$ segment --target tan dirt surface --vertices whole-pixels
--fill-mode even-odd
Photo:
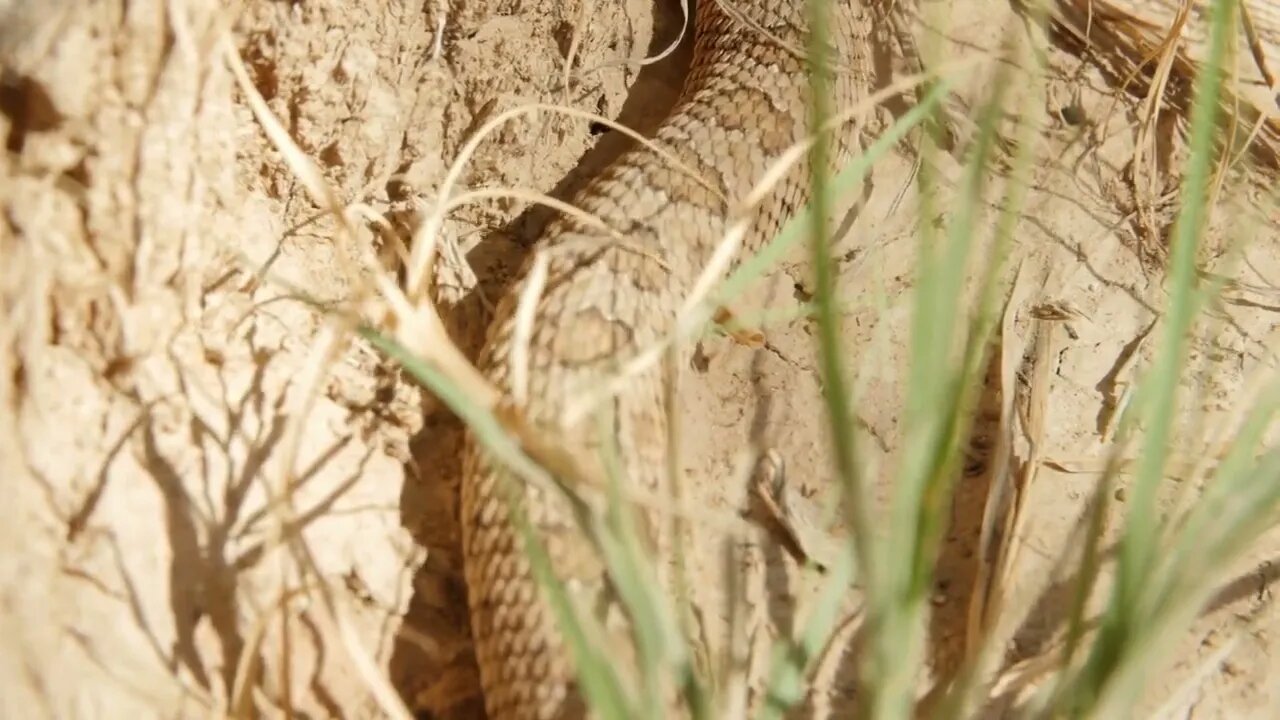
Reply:
[[[455,516],[460,424],[398,369],[306,301],[345,304],[367,290],[369,251],[394,264],[395,249],[371,218],[399,218],[414,197],[432,200],[464,141],[496,114],[529,101],[564,103],[650,132],[676,98],[689,46],[643,68],[622,61],[660,52],[680,31],[679,3],[480,0],[366,3],[342,0],[234,4],[203,1],[0,3],[0,462],[5,513],[0,521],[0,716],[77,718],[239,716],[384,717],[393,691],[421,718],[477,718],[481,705],[468,631]],[[931,666],[943,672],[958,662],[980,557],[977,535],[1002,435],[1039,459],[1025,484],[997,641],[1006,648],[1002,662],[1022,667],[1054,650],[1070,598],[1068,567],[1103,463],[1116,406],[1159,344],[1167,236],[1183,144],[1174,125],[1162,126],[1161,146],[1175,162],[1151,185],[1128,170],[1139,135],[1138,101],[1092,64],[1059,47],[1051,53],[1048,102],[1033,108],[1039,162],[1014,238],[1015,285],[940,559],[930,635]],[[790,481],[820,494],[831,476],[812,321],[802,317],[808,273],[799,254],[735,312],[776,316],[758,350],[711,337],[702,363],[684,374],[684,464],[691,478],[735,475],[752,440],[779,450]],[[901,426],[916,248],[916,156],[906,143],[879,163],[836,248],[847,368],[856,375],[861,447],[881,500],[891,489]],[[1240,282],[1197,328],[1186,386],[1198,390],[1181,423],[1186,462],[1216,451],[1217,428],[1246,404],[1259,369],[1271,366],[1280,316],[1280,213],[1263,177],[1220,198],[1199,266]],[[1270,532],[1223,575],[1214,601],[1151,677],[1142,711],[1158,717],[1230,718],[1280,716],[1280,614],[1273,597],[1280,532]],[[542,114],[512,119],[478,147],[462,176],[462,188],[520,187],[564,198],[627,145],[620,134],[582,119]],[[476,351],[487,301],[499,294],[549,213],[514,198],[462,206],[446,223],[478,281],[446,292],[445,319],[464,352]],[[352,235],[310,199],[288,159],[267,139],[227,61],[238,55],[257,93],[350,212]],[[1006,4],[964,0],[943,6],[943,50],[967,57],[999,47],[1002,29],[1021,27]],[[847,658],[832,657],[803,710],[818,715],[849,703]],[[969,74],[949,106],[959,149],[991,79],[985,68]],[[721,558],[694,558],[710,603],[724,603]],[[807,593],[792,564],[771,556],[770,589]],[[889,37],[878,39],[880,84],[908,70]],[[958,150],[931,167],[951,199],[963,170]],[[1169,477],[1168,502],[1194,502],[1195,484]],[[698,501],[734,513],[744,499],[728,493]],[[796,610],[779,601],[767,619],[786,630]],[[1001,427],[999,406],[1013,397],[1019,431]],[[1227,241],[1243,227],[1253,238],[1241,255]],[[1124,484],[1114,490],[1113,532],[1124,510]],[[1016,688],[991,703],[992,718],[1016,700]],[[983,228],[995,224],[995,205],[981,208]],[[951,211],[921,220],[946,226]]]

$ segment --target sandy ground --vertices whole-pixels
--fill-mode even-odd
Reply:
[[[395,255],[369,218],[395,216],[413,196],[433,197],[464,141],[495,114],[529,101],[566,103],[650,131],[673,101],[688,61],[688,46],[641,70],[618,62],[663,49],[679,31],[678,4],[479,0],[456,3],[250,3],[239,17],[205,0],[0,4],[0,207],[0,470],[6,482],[0,553],[0,717],[187,717],[219,709],[241,715],[382,716],[378,692],[396,692],[419,717],[468,718],[480,714],[454,522],[459,424],[363,342],[333,343],[335,326],[302,298],[345,303],[363,290],[362,258]],[[1055,49],[1047,104],[1033,108],[1039,163],[1014,237],[1017,278],[997,359],[992,364],[939,565],[929,646],[932,666],[944,671],[958,660],[979,562],[978,529],[993,477],[1006,400],[1024,422],[1015,455],[1035,446],[998,635],[1008,664],[1044,656],[1060,633],[1069,591],[1062,573],[1099,474],[1113,414],[1140,362],[1150,360],[1164,300],[1162,258],[1174,204],[1146,202],[1126,171],[1137,141],[1136,105],[1091,64]],[[858,377],[857,414],[879,498],[890,489],[900,421],[915,252],[915,154],[903,146],[878,165],[838,248],[847,368]],[[752,439],[780,450],[792,480],[820,492],[830,474],[811,321],[770,324],[763,349],[708,341],[706,362],[687,374],[686,466],[692,478],[731,478]],[[1218,206],[1200,267],[1241,282],[1196,333],[1186,385],[1200,392],[1182,424],[1187,459],[1212,451],[1216,427],[1244,405],[1256,370],[1273,364],[1280,215],[1261,180],[1240,185]],[[1280,710],[1279,612],[1271,596],[1280,532],[1269,533],[1238,563],[1164,668],[1154,668],[1143,711],[1170,717],[1274,717]],[[468,161],[462,185],[535,189],[565,198],[626,145],[624,137],[580,118],[528,115],[504,124]],[[461,207],[447,223],[480,283],[444,306],[458,344],[474,353],[485,298],[500,292],[548,214],[513,198]],[[254,88],[345,205],[366,208],[349,235],[311,201],[287,159],[269,142],[224,57],[236,51]],[[993,47],[1013,17],[1002,3],[952,2],[948,46],[959,53]],[[753,294],[754,304],[798,316],[806,274],[799,257]],[[959,138],[990,77],[975,72],[951,103]],[[804,711],[847,702],[839,657]],[[730,511],[741,502],[738,486],[712,482],[704,502]],[[950,195],[962,165],[945,153],[933,169]],[[1225,240],[1242,226],[1254,239],[1237,258]],[[1187,494],[1179,478],[1169,478],[1170,503]],[[562,79],[567,56],[580,72],[566,89]],[[878,83],[902,68],[884,59]]]

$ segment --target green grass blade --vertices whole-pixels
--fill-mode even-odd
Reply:
[[[934,112],[949,91],[950,83],[945,77],[936,82],[916,106],[910,109],[860,154],[855,157],[833,178],[826,183],[832,197],[841,197],[855,191],[866,178],[873,166],[897,145],[910,131],[923,122]],[[721,284],[715,296],[722,302],[728,303],[771,268],[775,267],[801,237],[802,232],[812,224],[813,208],[810,202],[786,222],[778,233],[756,253],[742,262]]]
[[[914,127],[925,120],[947,94],[947,82],[939,80],[927,95],[833,179],[828,177],[830,141],[824,134],[812,147],[809,158],[813,198],[758,254],[743,263],[722,285],[720,297],[732,298],[781,257],[808,228],[815,273],[815,290],[813,305],[819,326],[818,343],[828,421],[836,455],[835,464],[847,510],[855,527],[853,552],[859,539],[870,540],[869,523],[858,517],[866,506],[860,499],[849,392],[844,381],[839,330],[840,309],[836,297],[827,223],[832,195],[847,193],[860,185],[874,163],[897,144]],[[765,700],[758,716],[764,720],[776,719],[803,696],[804,678],[810,665],[829,638],[836,621],[839,602],[854,578],[853,554],[841,556],[830,570],[814,609],[796,641],[781,641],[774,652]],[[810,67],[810,94],[816,100],[811,108],[810,123],[817,128],[830,116],[828,70],[820,63],[825,54],[825,39],[821,30],[812,34],[809,51],[816,60]],[[825,28],[828,9],[827,0],[811,0],[808,7],[810,27]],[[860,553],[866,563],[870,554]]]
[[[1139,389],[1138,401],[1146,429],[1138,470],[1130,490],[1127,515],[1120,542],[1115,587],[1100,626],[1098,636],[1078,681],[1071,687],[1070,708],[1073,715],[1090,714],[1105,694],[1114,696],[1108,706],[1115,712],[1132,702],[1139,690],[1135,672],[1121,673],[1150,632],[1148,628],[1159,620],[1151,615],[1158,603],[1158,590],[1150,585],[1158,556],[1160,533],[1156,503],[1172,440],[1177,394],[1188,348],[1188,336],[1202,297],[1196,286],[1196,254],[1207,219],[1210,175],[1214,152],[1213,142],[1228,35],[1234,28],[1235,0],[1213,3],[1209,58],[1197,78],[1191,117],[1190,152],[1181,198],[1181,206],[1172,235],[1169,300],[1162,343],[1152,368]],[[1117,688],[1112,685],[1119,674],[1126,680]]]
[[[593,645],[589,637],[600,637],[602,632],[589,616],[579,616],[562,584],[556,576],[545,547],[533,529],[518,499],[517,481],[502,471],[501,483],[512,519],[522,537],[525,550],[537,580],[546,594],[579,671],[579,681],[588,702],[606,718],[635,718],[614,666]],[[357,333],[386,356],[400,363],[407,372],[442,401],[469,426],[490,453],[512,472],[527,478],[542,475],[541,469],[521,451],[491,412],[475,403],[433,366],[412,354],[399,343],[370,327],[361,326]],[[592,623],[591,633],[583,624]]]
[[[622,493],[622,482],[635,480],[628,478],[621,464],[618,444],[620,440],[612,430],[616,425],[608,413],[600,412],[599,417],[600,436],[606,439],[603,452],[608,480],[608,501],[605,518],[608,532],[602,534],[602,547],[605,563],[631,620],[632,630],[640,660],[640,678],[644,696],[640,699],[645,717],[660,718],[665,711],[661,695],[661,674],[668,662],[676,668],[678,675],[685,676],[690,656],[661,592],[648,554],[641,545],[636,519]]]

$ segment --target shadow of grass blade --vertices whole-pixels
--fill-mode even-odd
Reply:
[[[435,395],[469,426],[484,446],[504,467],[499,469],[504,496],[538,582],[547,596],[558,624],[573,655],[583,693],[590,706],[604,718],[621,720],[638,716],[631,707],[611,660],[590,642],[589,637],[601,637],[603,633],[591,617],[578,615],[563,585],[556,576],[544,545],[533,529],[519,501],[518,482],[509,472],[526,479],[542,476],[541,469],[521,451],[489,410],[473,402],[453,383],[435,368],[414,355],[396,341],[368,326],[361,326],[357,332],[386,356],[400,363],[411,376]]]

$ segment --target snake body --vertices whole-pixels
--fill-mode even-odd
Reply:
[[[607,438],[594,415],[570,426],[562,421],[566,403],[671,332],[678,307],[725,232],[727,215],[782,152],[808,134],[805,0],[701,0],[694,19],[694,58],[680,99],[655,134],[655,143],[679,163],[643,145],[623,154],[578,194],[574,204],[604,221],[607,230],[565,215],[551,222],[496,311],[477,365],[529,426],[549,429],[588,453],[615,442],[624,481],[654,491],[665,477],[668,421],[663,399],[663,368],[642,371],[607,405],[611,423]],[[535,576],[505,502],[498,467],[470,434],[464,442],[460,516],[471,623],[487,712],[493,720],[546,720],[586,715],[569,652]],[[579,612],[598,612],[606,629],[617,627],[618,610],[610,610],[606,569],[580,531],[563,496],[530,484],[520,486],[519,501]],[[827,33],[834,72],[833,107],[851,107],[868,85],[864,67],[870,12],[859,0],[833,1]],[[744,250],[771,236],[808,197],[808,169],[802,162],[790,171],[756,209]],[[533,280],[535,262],[546,263],[527,332],[518,332],[517,308]],[[609,633],[609,660],[624,663],[634,655],[626,632]],[[834,157],[845,157],[855,143],[838,137]]]

